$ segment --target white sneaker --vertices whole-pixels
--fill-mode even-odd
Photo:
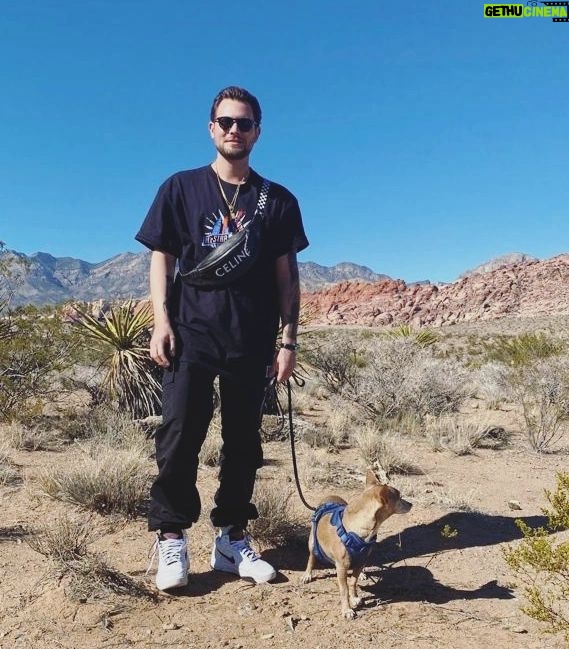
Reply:
[[[270,564],[263,560],[250,546],[250,538],[247,534],[240,540],[231,540],[225,527],[215,538],[211,558],[211,567],[215,570],[228,572],[236,574],[243,578],[249,578],[258,583],[268,582],[276,578],[276,571]]]
[[[159,590],[165,590],[187,585],[189,564],[186,537],[172,539],[168,538],[161,538],[158,533],[154,548],[154,552],[158,554],[158,566],[156,576],[156,585]]]

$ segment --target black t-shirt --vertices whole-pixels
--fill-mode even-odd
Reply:
[[[308,244],[297,200],[285,187],[271,182],[266,207],[263,214],[260,256],[246,275],[225,288],[205,289],[185,284],[177,275],[168,305],[169,313],[177,338],[179,360],[198,362],[218,370],[228,359],[244,357],[256,358],[268,364],[272,361],[279,322],[279,308],[276,282],[275,261],[279,256],[306,248]],[[246,183],[240,186],[236,207],[235,219],[226,219],[229,211],[222,197],[214,170],[209,166],[176,173],[162,185],[135,239],[151,249],[163,251],[176,257],[180,268],[188,272],[212,250],[239,228],[241,221],[246,222],[255,211],[263,179],[252,170]],[[222,182],[227,199],[232,200],[238,186]]]

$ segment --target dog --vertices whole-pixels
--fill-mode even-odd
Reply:
[[[393,514],[403,514],[410,511],[412,504],[402,499],[398,489],[380,483],[373,471],[368,470],[366,476],[366,485],[364,491],[349,502],[337,496],[329,496],[320,503],[313,517],[310,535],[308,543],[309,555],[306,569],[301,578],[301,583],[309,583],[317,560],[335,565],[340,594],[342,616],[347,619],[353,619],[356,614],[354,610],[361,602],[361,598],[357,596],[357,582],[360,574],[364,567],[381,524]]]

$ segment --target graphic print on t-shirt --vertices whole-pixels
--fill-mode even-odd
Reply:
[[[211,216],[205,221],[205,232],[202,238],[201,246],[214,248],[225,241],[235,233],[241,231],[246,224],[245,220],[246,210],[238,209],[233,219],[228,215],[224,215],[220,209],[217,216],[213,211]]]

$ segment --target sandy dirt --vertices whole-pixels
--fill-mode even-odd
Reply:
[[[206,516],[216,483],[216,470],[201,468],[199,480],[205,514],[190,533],[191,575],[188,587],[154,601],[119,596],[71,601],[67,581],[55,574],[52,562],[32,550],[26,542],[27,532],[64,511],[81,511],[35,493],[34,479],[44,466],[65,465],[74,449],[58,452],[14,452],[13,458],[23,472],[24,485],[1,488],[3,518],[0,527],[0,649],[93,649],[101,647],[240,648],[288,647],[297,644],[313,649],[342,645],[348,649],[370,646],[406,649],[486,647],[563,648],[562,638],[543,634],[538,625],[520,611],[524,595],[503,558],[502,549],[520,537],[514,521],[518,516],[532,524],[543,523],[544,489],[555,487],[555,472],[567,468],[567,455],[535,455],[519,437],[506,450],[479,449],[475,455],[457,456],[449,452],[436,452],[418,442],[413,457],[425,473],[399,480],[399,486],[414,505],[409,515],[392,517],[383,526],[369,566],[360,584],[365,601],[354,621],[341,619],[336,581],[332,569],[318,569],[315,580],[306,586],[298,583],[308,557],[305,545],[263,548],[264,557],[280,569],[273,584],[253,585],[232,576],[212,572],[208,563],[213,532]],[[94,515],[90,523],[101,532],[94,548],[105,555],[111,565],[152,586],[152,572],[145,576],[152,540],[143,518],[127,521]],[[358,490],[363,468],[354,451],[349,448],[332,457],[339,475],[352,476],[336,488],[311,485],[305,489],[307,499],[314,504],[325,492],[335,492],[347,498]],[[284,494],[294,489],[288,442],[272,442],[265,445],[266,465],[260,472],[260,479],[278,481]],[[310,514],[294,494],[293,501],[308,528]],[[457,534],[448,539],[440,532],[446,527]],[[510,501],[517,501],[521,509],[512,511]],[[298,455],[309,452],[301,446]]]

